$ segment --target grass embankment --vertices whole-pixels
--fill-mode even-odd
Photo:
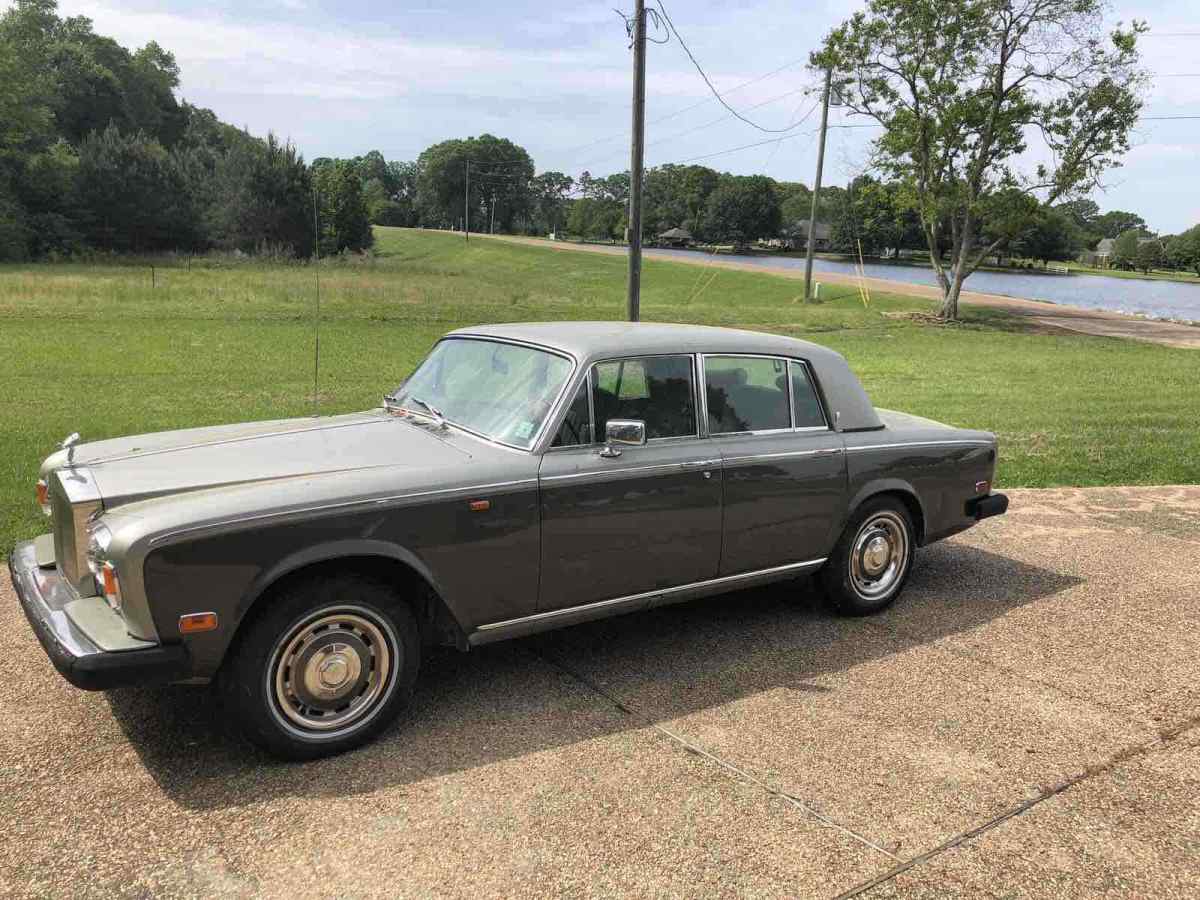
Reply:
[[[1195,274],[1176,270],[1154,270],[1148,273],[1110,268],[1103,268],[1088,266],[1074,262],[1065,263],[1073,274],[1097,275],[1121,279],[1171,281],[1194,284],[1200,284],[1200,276]]]
[[[931,327],[884,315],[929,309],[928,301],[876,293],[866,310],[852,288],[814,307],[798,303],[799,282],[773,275],[646,260],[642,312],[646,320],[696,322],[787,333],[823,343],[845,353],[877,404],[1000,434],[1002,447],[999,483],[1011,486],[1200,482],[1200,396],[1195,387],[1200,358],[1195,352],[1113,339],[1024,332],[1020,322],[993,311],[974,311],[962,327]],[[0,549],[45,528],[32,498],[37,465],[68,432],[80,431],[85,439],[222,422],[303,415],[312,411],[314,267],[243,263],[156,269],[153,287],[149,269],[123,265],[33,265],[0,268]],[[614,319],[623,316],[625,260],[621,257],[550,250],[434,233],[380,229],[377,261],[321,265],[321,406],[323,413],[367,408],[400,381],[443,331],[471,323],[548,319]]]

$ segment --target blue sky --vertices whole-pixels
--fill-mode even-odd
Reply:
[[[307,156],[350,156],[379,148],[388,159],[410,159],[436,140],[488,132],[507,137],[529,149],[539,169],[602,174],[627,168],[630,95],[629,51],[621,22],[608,2],[426,2],[368,3],[361,0],[210,0],[177,4],[136,0],[61,0],[62,14],[90,16],[97,30],[134,47],[154,39],[175,54],[182,70],[182,96],[258,134],[270,130],[292,139]],[[723,91],[807,56],[824,33],[860,4],[819,0],[806,3],[759,0],[742,3],[670,0],[666,8],[693,51]],[[1124,167],[1110,174],[1106,191],[1093,197],[1103,207],[1136,210],[1157,230],[1170,233],[1200,222],[1200,125],[1199,121],[1144,122]],[[676,42],[648,48],[647,164],[681,161],[765,140],[767,136],[723,114]],[[809,110],[814,76],[800,63],[729,95],[730,101],[755,119],[769,126],[784,127]],[[793,139],[701,160],[714,168],[812,183],[816,144],[807,123]],[[1200,4],[1192,0],[1138,0],[1114,5],[1111,20],[1146,19],[1157,32],[1200,32]],[[1164,37],[1146,39],[1146,62],[1157,75],[1200,74],[1200,37]],[[1146,114],[1200,114],[1200,77],[1159,77],[1150,92]],[[864,165],[868,130],[831,131],[825,182],[843,183]]]

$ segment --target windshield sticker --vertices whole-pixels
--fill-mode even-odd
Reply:
[[[527,440],[532,434],[534,430],[534,423],[529,421],[525,421],[518,424],[515,429],[515,437],[520,440]]]

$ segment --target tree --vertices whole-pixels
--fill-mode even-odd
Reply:
[[[1120,269],[1131,270],[1136,267],[1137,254],[1139,242],[1143,235],[1140,229],[1133,228],[1118,236],[1114,242],[1112,256],[1112,265]]]
[[[1173,266],[1183,269],[1190,269],[1200,276],[1200,224],[1170,239],[1167,245],[1167,254],[1168,260]]]
[[[355,161],[348,160],[314,161],[313,168],[313,184],[316,194],[319,213],[317,221],[319,227],[318,250],[322,256],[334,255],[344,250],[361,251],[373,244],[373,235],[362,183]]]
[[[574,186],[574,180],[564,173],[553,171],[543,173],[535,177],[531,183],[534,207],[537,220],[537,229],[540,233],[561,231],[565,224],[567,199]]]
[[[514,218],[529,211],[530,185],[534,175],[533,161],[524,149],[508,140],[485,134],[478,137],[445,141],[427,148],[418,158],[417,205],[419,214],[426,223],[441,226],[459,225],[463,219],[468,161],[471,169],[470,195],[466,202],[473,229],[479,230],[485,214],[495,199],[495,220],[499,231],[511,231]]]
[[[1092,230],[1097,231],[1101,238],[1117,238],[1123,233],[1132,229],[1145,231],[1146,223],[1142,217],[1133,213],[1115,210],[1094,217],[1089,224]]]
[[[94,246],[112,250],[141,252],[194,247],[199,238],[200,224],[180,174],[168,153],[158,141],[142,132],[124,135],[114,123],[103,131],[91,133],[80,145],[76,181],[76,195],[85,234]]]
[[[210,218],[213,240],[221,246],[252,252],[264,248],[276,252],[287,252],[297,257],[311,257],[314,245],[312,175],[303,158],[290,143],[281,143],[271,133],[266,140],[235,144],[219,161],[214,176],[214,197]]]
[[[838,203],[830,210],[831,232],[830,238],[833,249],[846,253],[858,254],[860,245],[863,255],[873,255],[885,249],[898,248],[903,235],[902,213],[896,206],[895,189],[868,176],[861,176],[852,181],[850,186]]]
[[[1147,274],[1156,269],[1162,268],[1167,260],[1163,245],[1156,237],[1139,241],[1134,258],[1136,268]]]
[[[775,237],[780,233],[781,215],[778,195],[772,180],[764,176],[724,176],[709,198],[703,224],[703,233],[707,238],[743,244],[761,237]]]
[[[1073,259],[1084,247],[1083,233],[1070,215],[1059,207],[1042,206],[1011,243],[1010,250],[1015,256],[1045,261]]]
[[[869,117],[885,129],[874,145],[874,166],[911,186],[942,296],[941,317],[956,319],[964,279],[1008,238],[1003,234],[985,243],[981,238],[981,203],[1005,187],[1042,195],[1050,204],[1091,189],[1129,148],[1129,135],[1141,107],[1140,92],[1146,78],[1138,66],[1137,36],[1145,29],[1141,24],[1115,29],[1106,43],[1092,37],[1102,27],[1103,0],[1037,0],[1017,5],[1008,0],[869,0],[866,8],[832,31],[811,62],[816,68],[833,68],[836,92],[852,113]],[[1035,136],[1052,163],[1022,168]],[[943,263],[941,249],[948,237],[949,259]]]
[[[626,208],[617,201],[605,198],[585,197],[573,202],[567,215],[566,228],[568,232],[586,238],[612,240],[621,237],[626,224]]]

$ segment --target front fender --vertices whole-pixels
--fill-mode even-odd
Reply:
[[[259,574],[239,602],[235,610],[236,622],[240,622],[262,595],[281,579],[308,566],[341,559],[366,557],[388,559],[405,565],[426,581],[445,604],[461,629],[464,621],[451,606],[442,587],[426,563],[410,550],[390,542],[368,539],[345,539],[325,542],[303,548],[286,556]]]

